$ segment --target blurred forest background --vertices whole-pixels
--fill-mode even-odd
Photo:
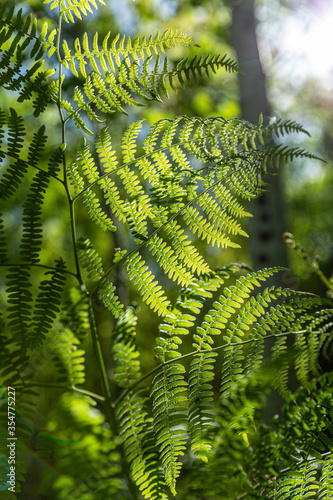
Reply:
[[[294,274],[285,272],[282,285],[300,290],[305,290],[325,295],[325,288],[302,260],[287,249],[282,237],[284,230],[293,233],[297,241],[312,255],[317,255],[323,271],[329,276],[333,266],[333,201],[332,192],[333,170],[333,57],[331,51],[333,44],[333,0],[327,0],[152,0],[106,0],[108,15],[104,9],[76,24],[74,33],[70,24],[64,27],[73,38],[98,31],[102,40],[108,31],[135,36],[145,36],[170,29],[178,29],[190,35],[199,47],[171,49],[169,56],[175,63],[183,57],[204,54],[225,54],[237,60],[244,75],[239,76],[220,72],[209,79],[202,75],[202,80],[192,86],[181,89],[162,103],[149,103],[144,108],[128,110],[128,114],[111,116],[108,123],[115,142],[131,120],[143,117],[150,123],[175,115],[241,117],[257,123],[261,112],[267,121],[282,118],[300,122],[312,136],[288,137],[288,141],[325,159],[326,163],[304,160],[285,167],[279,177],[272,178],[271,194],[264,195],[249,208],[255,215],[248,228],[250,239],[240,241],[241,249],[200,248],[212,267],[220,267],[230,262],[243,262],[256,269],[277,265],[289,266]],[[138,325],[138,341],[143,347],[142,371],[150,371],[154,362],[150,355],[152,342],[156,331],[157,317],[144,309],[138,296],[127,285],[126,276],[120,268],[117,278],[118,292],[123,302],[143,308]],[[46,200],[49,210],[46,225],[45,263],[70,247],[66,212],[61,223],[60,211],[66,207],[55,191],[53,199]],[[110,247],[121,246],[114,238],[127,238],[126,232],[118,237],[118,232],[101,236],[82,212],[78,227],[79,236],[88,236],[102,254],[107,255]],[[95,310],[100,311],[98,321],[107,353],[111,318],[96,301]],[[15,200],[10,214],[13,231],[11,243],[13,253],[18,252],[15,227],[21,217],[20,208],[15,209]],[[86,345],[88,363],[86,378],[93,391],[95,376],[92,350]],[[42,115],[49,135],[57,116],[51,109]],[[42,20],[45,12],[39,0],[24,1]],[[67,147],[74,155],[78,144],[78,136],[74,127]],[[51,396],[48,390],[41,413],[47,414]],[[60,144],[60,137],[54,137],[55,145]],[[67,85],[73,84],[68,74]],[[34,470],[30,472],[33,485]],[[54,214],[54,205],[60,208]],[[170,297],[175,292],[170,288]],[[16,200],[18,208],[21,200]]]

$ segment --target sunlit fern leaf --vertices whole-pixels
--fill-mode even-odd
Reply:
[[[78,111],[79,110],[75,110],[70,102],[62,98],[61,102],[61,106],[67,113],[67,118],[69,118],[73,120],[77,128],[80,129],[89,135],[93,135],[93,133],[88,127],[86,122],[80,115]],[[96,119],[98,122],[98,118],[96,115]]]
[[[271,119],[268,125],[262,126],[263,121],[263,117],[261,116],[257,127],[258,135],[262,143],[264,143],[264,138],[270,140],[274,133],[278,138],[286,134],[295,133],[305,133],[306,135],[310,135],[308,131],[300,124],[294,121],[289,120],[275,119]]]
[[[165,363],[180,356],[178,348],[182,342],[181,337],[188,334],[206,300],[211,298],[213,293],[223,284],[223,279],[229,276],[227,272],[221,272],[220,275],[212,273],[205,275],[195,280],[188,286],[182,290],[172,310],[173,315],[166,318],[159,328],[160,335],[157,339],[157,345],[155,349],[155,356],[158,361]],[[215,353],[198,353],[191,364],[189,387],[189,413],[188,417],[189,429],[192,438],[191,447],[193,453],[204,460],[205,452],[211,448],[205,434],[212,420],[208,418],[208,413],[211,393],[211,385],[208,389],[207,383],[211,381],[213,377],[210,363],[214,357]],[[168,403],[170,395],[163,396],[163,391],[171,391],[167,383],[164,388],[160,388],[158,393],[163,405]],[[196,343],[195,347],[199,350],[205,348],[204,342]],[[176,369],[176,380],[180,375]],[[166,421],[165,425],[172,425]],[[195,334],[194,339],[199,340]]]
[[[171,221],[166,224],[164,228],[172,243],[174,249],[179,258],[192,272],[196,272],[198,275],[210,272],[210,268],[203,258],[198,252],[196,248],[191,244],[188,238],[184,233],[184,231],[175,221]]]
[[[187,421],[187,410],[188,400],[184,393],[187,387],[184,377],[185,368],[180,364],[173,363],[163,366],[152,382],[152,388],[151,397],[153,401],[153,417],[154,429],[156,437],[156,443],[160,452],[160,458],[162,462],[166,481],[172,493],[176,495],[176,480],[180,473],[182,465],[179,459],[184,453],[188,437],[186,429]]]
[[[199,77],[204,69],[207,74],[210,70],[215,72],[216,68],[227,67],[231,70],[235,70],[236,66],[232,61],[220,56],[190,61],[186,60],[180,63],[172,70],[168,69],[167,58],[162,68],[159,63],[160,59],[157,54],[154,70],[150,70],[151,56],[142,61],[142,69],[137,61],[131,65],[126,57],[118,66],[116,75],[113,71],[107,71],[104,77],[100,75],[94,60],[92,60],[93,71],[86,74],[85,65],[87,61],[81,55],[79,59],[80,71],[85,79],[82,88],[77,87],[74,92],[74,99],[78,104],[77,110],[72,111],[76,114],[81,111],[85,111],[89,119],[99,121],[101,120],[92,108],[96,108],[103,114],[113,113],[117,110],[123,113],[127,113],[124,106],[133,106],[142,105],[142,100],[160,100],[159,89],[168,95],[165,84],[166,80],[172,88],[176,90],[175,84],[176,78],[183,85],[188,82]],[[74,61],[71,57],[69,48],[66,43],[64,49],[73,72],[78,76]],[[86,55],[88,61],[90,56]],[[141,98],[139,102],[136,97]],[[80,46],[79,41],[77,48]]]
[[[251,323],[247,317],[249,313],[246,303],[255,287],[261,287],[260,281],[263,281],[274,273],[279,271],[279,268],[266,269],[241,277],[235,284],[225,289],[222,296],[214,304],[214,313],[213,317],[217,329],[224,329],[229,324],[229,326],[223,336],[223,339],[226,343],[222,370],[221,389],[221,394],[223,397],[227,395],[234,382],[242,376],[243,370],[242,366],[244,358],[242,340],[244,335],[249,329],[248,321]],[[229,323],[230,318],[238,311],[234,321]],[[256,316],[252,315],[254,321],[256,321]],[[272,300],[269,295],[269,300]]]
[[[157,312],[160,316],[165,316],[169,314],[168,307],[170,303],[165,294],[161,286],[154,280],[154,276],[151,272],[138,252],[135,252],[129,256],[126,261],[126,267],[129,278],[136,286],[143,300],[152,310]]]
[[[159,464],[159,457],[155,446],[151,420],[148,416],[144,406],[146,398],[137,395],[135,396],[127,396],[122,402],[117,412],[117,416],[120,422],[120,431],[124,444],[124,450],[131,468],[132,475],[144,498],[151,500],[167,500],[167,490],[162,469]]]
[[[211,382],[214,378],[214,364],[217,353],[213,352],[199,352],[195,354],[191,363],[189,383],[189,400],[190,404],[189,411],[189,430],[191,438],[191,450],[194,455],[206,462],[208,461],[207,457],[207,453],[212,447],[212,439],[208,437],[207,432],[213,424],[212,404],[213,398],[213,390]]]
[[[99,281],[104,274],[103,268],[102,259],[92,245],[89,239],[80,238],[77,243],[78,255],[83,268],[87,269],[88,273],[88,278],[95,282]]]
[[[84,383],[85,379],[85,362],[84,357],[85,351],[77,347],[81,344],[79,340],[72,331],[67,328],[57,332],[56,345],[55,346],[56,350],[55,364],[58,370],[57,382],[68,384],[70,386],[80,385]]]
[[[189,206],[184,209],[183,213],[183,217],[186,224],[189,227],[193,234],[198,234],[198,238],[207,240],[207,242],[214,246],[225,248],[228,247],[238,248],[239,245],[231,241],[229,237],[225,233],[222,229],[207,221],[204,216],[199,213],[194,207]]]
[[[129,387],[140,375],[140,363],[138,359],[139,355],[139,351],[136,342],[136,333],[137,317],[132,307],[128,307],[118,316],[113,333],[113,350],[116,367],[113,371],[113,376],[118,385],[125,388]]]
[[[157,500],[166,498],[165,487],[162,470],[159,464],[158,454],[155,448],[152,429],[152,421],[148,416],[145,407],[145,399],[137,393],[125,397],[118,406],[117,415],[120,425],[120,431],[124,444],[124,450],[131,468],[131,472],[144,497]],[[116,382],[120,387],[128,388],[140,375],[139,351],[135,341],[137,317],[132,307],[128,307],[117,319],[113,335],[114,336],[113,349],[116,366],[113,371],[113,375]]]
[[[164,53],[165,49],[181,45],[194,45],[190,37],[178,30],[167,30],[160,36],[158,31],[154,38],[152,35],[147,41],[147,37],[131,39],[128,35],[128,37],[117,35],[111,40],[111,32],[107,33],[103,40],[101,50],[98,43],[98,33],[95,33],[90,49],[88,36],[85,32],[83,36],[82,45],[78,37],[75,41],[75,52],[73,56],[66,40],[63,41],[64,63],[67,69],[70,69],[75,76],[79,76],[76,65],[76,61],[79,65],[79,71],[84,78],[87,78],[86,67],[88,63],[93,71],[99,74],[106,72],[115,73],[124,60],[130,62],[130,57],[136,64],[143,62],[154,54]]]
[[[88,214],[93,222],[97,224],[100,228],[104,230],[116,231],[117,228],[114,225],[112,221],[102,208],[101,208],[99,199],[94,195],[93,191],[88,187],[84,192],[82,196],[84,205],[86,206]]]
[[[167,275],[182,286],[189,286],[193,278],[192,273],[185,269],[179,261],[177,255],[173,250],[163,239],[156,235],[155,235],[147,242],[147,247],[156,258],[157,261]]]
[[[123,311],[124,306],[121,303],[119,298],[116,294],[116,288],[114,284],[105,278],[104,278],[99,282],[98,291],[98,297],[104,304],[107,308],[114,316],[116,319]]]
[[[296,500],[313,499],[319,488],[316,478],[318,467],[321,464],[316,461],[312,461],[300,465],[297,471],[289,472],[285,473],[277,488],[277,498],[280,500],[287,500],[291,497]]]
[[[82,20],[82,15],[85,16],[94,12],[92,8],[93,6],[97,11],[98,7],[97,2],[105,6],[105,2],[102,0],[44,0],[44,4],[51,4],[49,8],[52,10],[56,8],[62,13],[62,15],[66,22],[70,22],[75,23],[75,18]]]
[[[193,280],[186,288],[182,289],[170,313],[159,326],[159,336],[156,341],[155,356],[156,360],[164,363],[169,359],[173,359],[180,356],[178,349],[182,342],[181,337],[188,334],[206,300],[211,298],[213,293],[223,284],[224,279],[230,275],[226,270],[217,274],[212,272],[201,276]]]
[[[318,497],[317,496],[318,500],[330,500],[333,495],[333,455],[331,452],[326,458],[322,468],[321,478],[320,479],[321,485],[317,493]]]

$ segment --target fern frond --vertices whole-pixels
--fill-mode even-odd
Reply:
[[[55,348],[56,350],[55,364],[58,370],[58,374],[57,381],[60,383],[64,383],[70,386],[74,386],[83,384],[85,380],[85,362],[84,358],[85,350],[77,348],[80,344],[79,340],[72,331],[67,328],[57,333]]]
[[[147,243],[147,247],[156,258],[162,268],[169,278],[174,280],[182,286],[189,286],[193,278],[193,276],[191,272],[184,270],[183,266],[179,262],[176,254],[170,246],[161,238],[155,234]]]
[[[105,278],[104,278],[99,282],[98,295],[99,299],[102,301],[109,311],[113,314],[115,318],[118,318],[120,314],[122,314],[124,306],[121,303],[117,295],[115,294],[116,288],[114,284]]]
[[[136,59],[131,65],[127,56],[120,61],[118,53],[117,75],[113,63],[113,59],[106,58],[111,67],[105,70],[106,66],[104,57],[102,67],[106,74],[102,76],[93,56],[88,50],[82,57],[80,42],[76,39],[76,55],[73,59],[66,43],[64,44],[65,62],[69,60],[69,67],[76,76],[80,76],[74,63],[76,58],[79,63],[80,72],[85,79],[82,89],[77,87],[74,92],[74,99],[78,105],[77,110],[69,113],[68,118],[74,117],[78,112],[85,111],[89,119],[100,121],[93,107],[105,114],[117,111],[127,114],[123,106],[134,106],[142,104],[137,100],[136,96],[144,100],[161,100],[160,91],[167,95],[166,81],[176,91],[176,78],[182,86],[194,79],[198,79],[204,71],[208,76],[210,71],[216,72],[217,68],[224,68],[230,71],[237,71],[237,64],[223,56],[209,56],[196,60],[196,56],[191,62],[187,59],[180,62],[172,70],[168,70],[168,59],[164,59],[163,68],[160,68],[160,57],[157,53],[154,69],[150,69],[153,55],[149,55],[142,63]],[[92,70],[87,76],[85,68],[88,60],[91,64]],[[97,36],[94,40],[94,51],[97,51]],[[84,43],[89,49],[87,38],[84,37]]]
[[[29,267],[22,269],[19,267],[9,268],[6,278],[8,298],[8,325],[13,332],[13,336],[16,342],[24,349],[28,347],[27,340],[31,321],[33,297],[31,290],[32,285],[31,280],[31,273]]]
[[[30,192],[27,197],[26,201],[23,206],[23,215],[22,219],[23,225],[23,232],[20,247],[20,251],[22,260],[31,263],[35,263],[39,262],[39,258],[42,242],[42,232],[41,209],[44,202],[44,193],[46,192],[50,179],[49,174],[42,171],[38,171],[30,187]]]
[[[179,476],[182,464],[178,458],[184,454],[187,437],[186,427],[187,417],[187,397],[183,394],[187,387],[184,377],[185,370],[182,364],[174,364],[164,365],[160,373],[157,374],[153,381],[151,397],[153,400],[153,413],[154,429],[156,436],[156,442],[160,451],[160,456],[164,469],[165,479],[172,493],[176,494],[175,486],[177,477]]]
[[[43,0],[45,5],[51,3],[50,10],[58,8],[66,22],[70,22],[75,23],[75,17],[80,20],[82,20],[82,15],[86,16],[93,13],[92,7],[98,10],[97,1],[102,5],[106,5],[105,4],[104,0]]]
[[[191,230],[193,234],[198,233],[198,237],[204,239],[213,246],[216,245],[219,247],[225,248],[228,247],[239,248],[239,245],[231,241],[230,239],[221,228],[217,227],[213,224],[205,220],[205,217],[198,212],[194,207],[187,207],[184,211],[183,217],[186,224]]]
[[[189,412],[189,428],[191,439],[191,450],[194,455],[207,463],[207,453],[212,447],[212,439],[208,437],[207,432],[213,424],[212,405],[213,397],[213,393],[211,381],[214,379],[214,372],[213,372],[215,360],[217,353],[204,351],[204,353],[200,352],[195,354],[191,363],[189,383],[189,399],[190,403]]]
[[[118,418],[120,422],[121,435],[123,439],[125,453],[131,468],[132,475],[144,498],[155,500],[165,500],[168,498],[162,469],[159,465],[158,455],[154,445],[154,439],[151,422],[144,407],[145,399],[139,396],[127,396],[122,403],[117,413]]]
[[[16,14],[14,8],[10,8],[6,13],[6,1],[2,9],[3,15],[0,20],[0,45],[5,47],[2,51],[2,56],[0,60],[0,82],[1,86],[8,90],[18,91],[17,102],[22,102],[31,99],[34,93],[38,95],[33,103],[35,110],[34,115],[38,116],[41,112],[45,110],[47,103],[52,102],[52,95],[48,86],[48,78],[54,73],[55,69],[49,69],[41,70],[44,62],[42,58],[49,57],[55,52],[56,48],[53,42],[56,32],[55,28],[47,37],[48,25],[45,21],[39,36],[37,32],[37,20],[30,13],[26,16],[22,16],[22,8]],[[31,60],[27,68],[27,58]],[[31,50],[27,55],[28,49]]]
[[[56,264],[54,270],[45,272],[45,276],[50,275],[50,279],[47,279],[41,282],[39,286],[39,292],[36,297],[34,313],[33,312],[31,327],[31,333],[28,335],[33,338],[31,345],[37,345],[42,343],[51,329],[52,325],[59,314],[65,280],[64,273],[64,262],[60,259]]]
[[[114,379],[120,387],[129,387],[140,375],[140,364],[138,359],[139,353],[137,346],[135,344],[137,317],[132,308],[128,306],[119,316],[116,323],[113,334],[114,338],[113,345],[113,350],[116,366],[113,372]]]
[[[332,497],[333,493],[333,454],[330,453],[323,464],[321,476],[321,485],[317,493],[318,497],[318,500],[328,500]]]
[[[87,33],[83,34],[82,46],[78,37],[75,41],[75,52],[73,56],[66,41],[63,42],[64,60],[65,67],[71,70],[75,77],[79,76],[75,63],[79,63],[79,71],[84,78],[87,78],[86,67],[89,62],[93,71],[98,74],[102,74],[102,72],[113,73],[121,66],[124,61],[139,63],[151,58],[152,54],[164,53],[166,49],[180,45],[194,45],[190,37],[178,30],[167,30],[161,36],[157,31],[157,34],[148,38],[136,38],[132,41],[129,35],[128,37],[118,35],[111,40],[111,32],[107,33],[102,42],[102,49],[100,49],[98,41],[98,33],[95,33],[92,43],[92,50],[89,46],[89,41]]]
[[[137,287],[143,299],[152,310],[157,312],[160,316],[166,316],[170,314],[168,307],[170,302],[165,295],[162,288],[154,279],[154,277],[138,252],[135,252],[126,259],[126,267],[129,278]]]
[[[170,221],[170,222],[166,224],[164,229],[171,240],[174,249],[179,258],[192,272],[196,272],[198,275],[207,273],[211,272],[209,267],[197,250],[190,242],[185,234],[183,229],[174,221]]]

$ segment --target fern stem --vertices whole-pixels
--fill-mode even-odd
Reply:
[[[192,356],[198,354],[208,352],[205,350],[195,350],[175,358],[173,358],[159,364],[149,372],[137,380],[126,389],[117,399],[114,403],[114,407],[117,408],[120,403],[133,389],[139,385],[145,380],[153,375],[161,369],[167,365]],[[285,332],[278,334],[274,334],[268,335],[262,338],[249,339],[244,341],[224,344],[220,346],[212,347],[211,351],[215,352],[225,348],[229,346],[235,346],[244,345],[252,342],[259,341],[265,339],[275,338],[288,335],[296,335],[302,333],[306,333],[308,330],[302,330],[295,332]],[[311,333],[320,333],[314,331]]]
[[[93,392],[74,386],[65,386],[60,384],[42,383],[29,383],[29,388],[32,387],[42,387],[49,388],[66,390],[70,391],[73,390],[80,393],[93,398],[99,401],[105,402],[105,398],[102,396]],[[21,384],[16,384],[15,387],[19,389],[20,388],[25,388],[28,386],[27,385],[23,383]]]

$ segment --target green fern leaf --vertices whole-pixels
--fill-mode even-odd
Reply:
[[[44,4],[48,4],[51,3],[50,10],[58,8],[66,22],[75,22],[75,17],[80,20],[82,19],[82,15],[86,16],[93,13],[92,6],[97,10],[97,1],[101,4],[105,6],[105,2],[103,0],[44,0]]]
[[[50,279],[45,280],[40,283],[39,288],[40,292],[36,297],[34,313],[32,317],[31,330],[30,336],[33,340],[31,345],[36,345],[41,344],[46,337],[52,326],[60,311],[60,305],[62,301],[62,295],[65,281],[64,272],[65,267],[63,261],[59,259],[56,263],[54,270],[45,272],[45,276],[50,275]]]
[[[126,267],[129,278],[137,287],[143,300],[147,303],[152,310],[157,312],[160,316],[166,316],[170,314],[168,307],[170,303],[166,297],[161,287],[154,279],[154,277],[145,264],[142,258],[138,252],[135,252],[126,259]]]
[[[156,436],[156,442],[160,451],[160,456],[164,469],[165,479],[172,493],[176,494],[175,486],[176,480],[180,473],[182,463],[178,461],[180,456],[184,454],[186,441],[188,436],[185,428],[187,420],[187,409],[186,407],[187,399],[183,394],[187,386],[183,376],[185,370],[182,365],[174,363],[170,365],[164,365],[160,372],[153,380],[153,387],[151,395],[153,399],[153,415],[154,429]]]
[[[131,473],[144,498],[155,500],[167,500],[166,485],[164,479],[163,472],[159,464],[158,455],[154,445],[151,419],[149,419],[144,407],[145,399],[139,396],[128,396],[124,400],[117,413],[118,418],[120,422],[121,433],[124,443],[125,453],[131,467]]]
[[[84,350],[80,349],[76,346],[81,345],[79,340],[70,329],[62,329],[57,335],[55,364],[58,370],[59,374],[57,378],[58,382],[68,384],[71,386],[80,385],[84,383],[85,379]]]

